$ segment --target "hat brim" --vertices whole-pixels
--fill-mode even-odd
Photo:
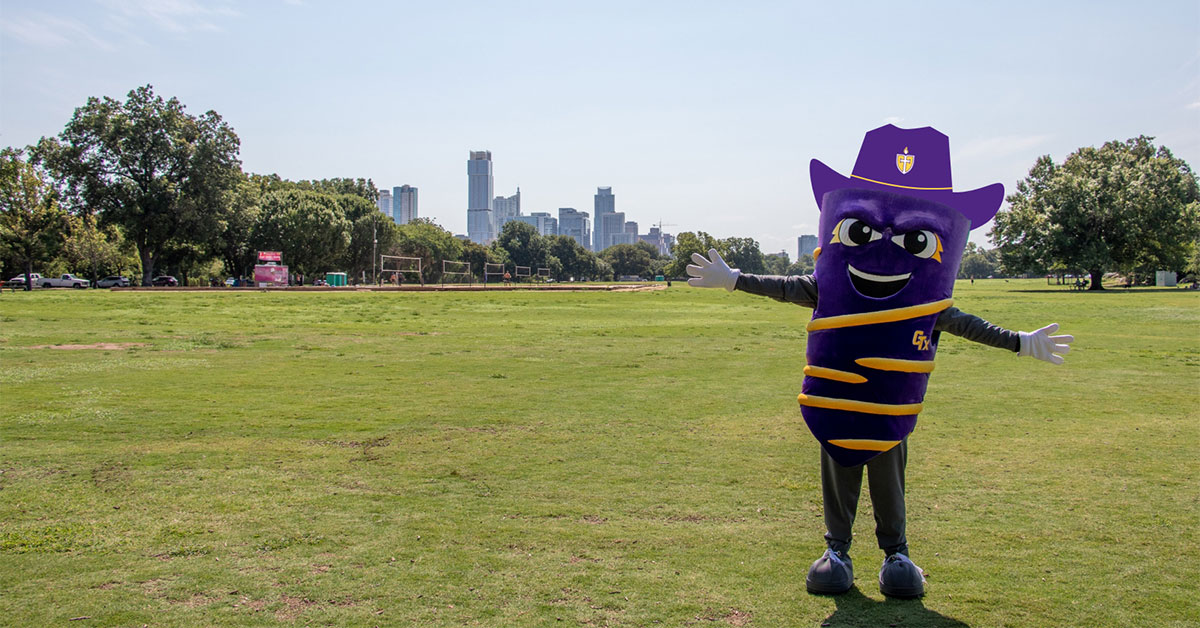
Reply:
[[[813,158],[810,163],[810,178],[814,195],[819,209],[826,194],[831,191],[849,188],[872,190],[917,197],[946,205],[962,213],[971,223],[972,230],[988,222],[997,212],[1004,198],[1004,189],[1002,184],[996,183],[974,190],[959,192],[948,190],[924,190],[898,187],[841,175],[818,160]]]

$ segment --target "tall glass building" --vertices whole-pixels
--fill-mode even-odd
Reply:
[[[497,238],[493,216],[493,177],[491,151],[471,151],[467,164],[468,182],[468,236],[470,240],[480,244],[489,244]]]
[[[418,217],[418,188],[407,185],[403,185],[398,187],[394,187],[392,193],[392,209],[391,216],[396,224],[406,224]]]
[[[588,212],[580,212],[572,208],[566,208],[559,208],[558,224],[559,234],[572,237],[587,250],[592,250],[592,232]]]
[[[610,225],[617,224],[615,218],[606,219],[606,215],[615,214],[615,197],[612,193],[611,187],[598,187],[594,200],[594,240],[593,251],[599,252],[611,245],[611,233],[623,231],[624,221],[624,216],[620,216],[620,227],[614,229]]]

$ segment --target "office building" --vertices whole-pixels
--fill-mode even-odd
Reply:
[[[395,223],[400,224],[406,224],[418,217],[418,188],[407,185],[403,185],[398,187],[394,187],[392,193],[392,210],[390,215]]]
[[[468,180],[468,235],[471,241],[485,245],[495,241],[496,233],[493,217],[493,181],[492,158],[490,151],[471,151],[467,164]]]
[[[520,201],[520,191],[518,187],[515,195],[509,197],[497,196],[493,199],[493,219],[497,236],[503,228],[504,224],[521,216]]]
[[[648,234],[643,234],[638,236],[638,241],[643,241],[655,246],[660,255],[669,255],[675,239],[672,235],[663,233],[659,227],[651,227]]]
[[[588,212],[581,212],[569,207],[567,208],[559,208],[558,225],[559,234],[574,238],[578,243],[586,249],[591,250],[593,244],[590,219]]]
[[[377,206],[383,213],[389,217],[393,217],[393,203],[391,191],[384,189],[378,190]]]
[[[518,216],[513,219],[534,226],[539,234],[544,236],[553,235],[558,235],[558,220],[549,213],[545,212],[535,212],[527,216]]]
[[[802,235],[798,237],[798,259],[806,255],[812,255],[818,245],[818,237],[815,235]]]
[[[599,252],[608,247],[611,240],[610,234],[616,232],[623,232],[624,217],[622,213],[618,227],[612,227],[618,224],[614,219],[606,218],[615,214],[615,197],[612,193],[611,187],[598,187],[594,199],[594,216],[593,251]]]

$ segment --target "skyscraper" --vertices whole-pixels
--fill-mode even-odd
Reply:
[[[471,151],[467,164],[468,178],[468,235],[471,240],[480,244],[489,244],[495,240],[496,232],[493,217],[493,177],[491,151]]]
[[[393,188],[392,197],[392,209],[391,216],[396,224],[406,224],[418,217],[418,188],[407,185],[397,187]]]
[[[797,259],[806,255],[812,255],[818,244],[818,237],[815,235],[802,235],[798,237],[798,255]]]
[[[592,250],[592,234],[588,212],[580,212],[572,208],[566,208],[559,208],[558,224],[559,234],[574,238],[582,246],[587,250]]]
[[[534,226],[538,233],[543,236],[550,235],[558,235],[557,228],[558,221],[549,212],[534,212],[527,216],[518,216],[512,219]]]
[[[393,217],[393,204],[392,193],[384,188],[378,191],[377,205],[380,210],[389,217]]]
[[[610,231],[608,225],[616,224],[613,219],[606,219],[606,215],[612,215],[615,211],[615,197],[612,193],[611,187],[598,187],[594,199],[594,240],[593,251],[599,252],[611,245],[609,233],[623,231],[624,215],[620,219],[620,226]]]
[[[520,207],[520,191],[519,186],[515,195],[509,197],[497,196],[493,199],[493,220],[495,227],[495,231],[498,235],[503,228],[504,224],[522,215]]]

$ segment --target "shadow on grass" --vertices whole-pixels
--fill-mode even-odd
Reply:
[[[894,626],[898,628],[909,627],[918,628],[971,628],[966,623],[940,614],[925,607],[920,599],[904,600],[888,598],[881,602],[866,597],[855,587],[846,593],[833,597],[837,607],[834,613],[819,624],[831,628],[874,628]]]

